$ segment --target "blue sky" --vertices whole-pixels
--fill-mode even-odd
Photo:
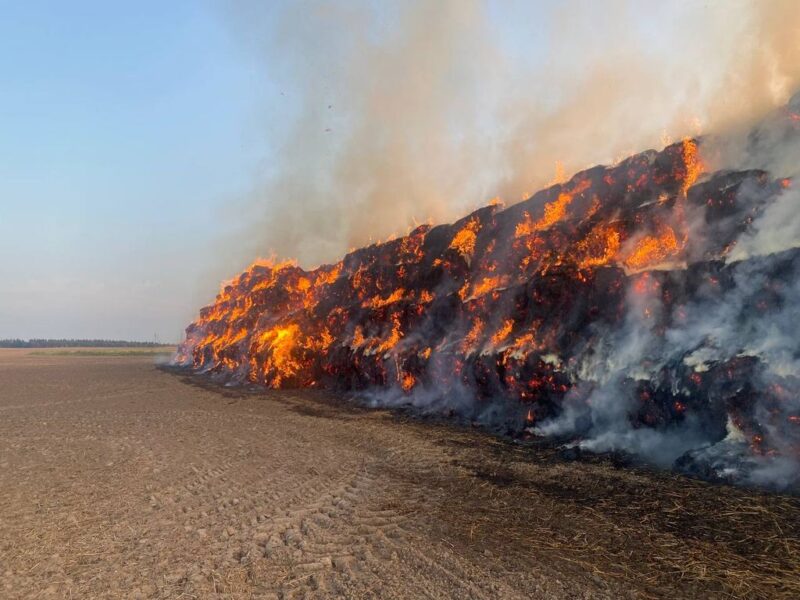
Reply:
[[[209,3],[185,1],[121,3],[93,2],[0,2],[0,238],[0,337],[60,336],[176,339],[197,306],[191,302],[208,300],[208,286],[201,281],[215,235],[225,224],[225,205],[247,191],[265,149],[246,133],[256,114],[256,100],[267,93],[268,81],[232,38],[226,24]]]

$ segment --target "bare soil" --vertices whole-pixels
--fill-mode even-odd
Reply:
[[[361,409],[334,396],[316,392],[272,392],[225,388],[157,367],[150,355],[44,354],[21,350],[0,350],[0,598],[418,598],[800,598],[800,502],[795,498],[708,484],[675,475],[619,466],[605,459],[566,461],[555,450],[523,448],[478,431],[417,421],[388,412]]]

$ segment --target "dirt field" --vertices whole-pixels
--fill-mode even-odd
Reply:
[[[158,369],[148,355],[38,354],[0,350],[0,598],[119,598],[299,598],[303,597],[448,598],[800,597],[800,502],[796,499],[714,486],[676,476],[619,468],[604,460],[567,462],[552,451],[523,449],[477,432],[408,420],[386,412],[357,409],[320,393],[253,392],[203,385],[201,380]]]

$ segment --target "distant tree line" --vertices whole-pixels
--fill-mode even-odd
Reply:
[[[103,340],[95,339],[91,340],[71,339],[32,339],[28,340],[16,339],[0,339],[0,348],[54,348],[73,347],[82,348],[91,347],[114,348],[137,347],[159,347],[165,345],[155,342],[147,342],[116,340]]]

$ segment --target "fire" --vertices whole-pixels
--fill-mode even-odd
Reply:
[[[578,263],[579,267],[584,269],[588,268],[601,266],[609,264],[619,253],[621,245],[621,235],[615,226],[601,223],[597,226],[582,240],[577,244]]]
[[[520,356],[539,350],[542,346],[537,341],[535,331],[530,331],[518,336],[513,342],[510,347],[511,353]]]
[[[681,192],[685,197],[689,189],[694,185],[704,169],[704,165],[700,157],[697,143],[690,138],[685,138],[682,142],[682,155],[685,171],[681,188]]]
[[[399,315],[395,314],[392,317],[392,328],[389,334],[385,340],[377,346],[377,351],[380,353],[384,353],[390,350],[399,342],[403,335],[399,318]]]
[[[492,336],[491,340],[494,345],[498,345],[504,341],[508,337],[511,332],[513,328],[514,323],[512,319],[507,319],[503,324],[501,328]]]
[[[361,306],[372,308],[379,308],[384,307],[399,301],[406,295],[406,291],[402,288],[398,288],[385,298],[378,296],[373,297],[371,300],[363,302]]]
[[[664,225],[658,235],[649,235],[642,238],[636,245],[631,253],[623,261],[625,266],[633,270],[640,270],[650,266],[657,265],[678,254],[682,247],[672,227]]]
[[[341,267],[342,266],[338,265],[326,273],[324,271],[316,274],[316,278],[314,282],[314,287],[319,287],[323,285],[331,284],[337,280],[341,272]]]
[[[253,371],[261,375],[266,383],[272,387],[280,387],[283,382],[299,372],[301,365],[295,358],[293,354],[298,342],[300,331],[297,325],[292,324],[284,327],[277,327],[268,330],[259,335],[253,346]],[[260,364],[255,357],[263,354],[267,355]]]
[[[352,348],[359,348],[365,344],[365,340],[361,326],[357,326],[353,334],[352,339],[350,344]]]
[[[542,217],[534,222],[529,213],[524,214],[524,221],[516,226],[515,235],[518,238],[531,235],[535,233],[549,228],[556,223],[564,219],[567,214],[568,207],[576,195],[582,193],[591,185],[587,179],[579,183],[574,189],[569,192],[560,192],[556,200],[545,204]]]
[[[435,384],[437,393],[462,393],[467,387],[478,400],[504,398],[523,403],[527,424],[551,416],[575,383],[582,383],[582,351],[606,352],[592,345],[634,309],[645,313],[654,329],[669,317],[673,325],[687,319],[684,306],[661,310],[669,291],[652,269],[669,261],[677,265],[690,241],[683,211],[696,199],[688,193],[704,171],[697,143],[689,139],[665,149],[655,160],[652,155],[626,160],[618,166],[587,171],[516,206],[482,208],[452,226],[418,226],[405,236],[353,250],[336,263],[307,270],[290,261],[257,260],[236,278],[224,283],[213,304],[200,310],[176,356],[178,362],[228,381],[257,383],[273,388],[306,387],[352,388],[389,387],[408,394]],[[730,213],[722,213],[732,232],[719,228],[717,258],[732,248],[739,231],[755,216],[752,210],[738,213],[726,194],[732,184],[726,180],[705,194]],[[662,412],[675,417],[691,411],[693,404],[676,397],[667,399]],[[763,187],[779,194],[789,182],[765,182]],[[687,385],[698,389],[708,384],[687,376]],[[709,293],[722,293],[725,283],[721,280]],[[715,214],[701,199],[701,208]],[[797,421],[782,419],[787,428]]]
[[[459,290],[459,295],[463,301],[467,300],[471,298],[476,298],[496,290],[502,286],[504,282],[503,278],[499,276],[485,276],[478,282],[471,286],[468,282]]]
[[[461,346],[462,351],[466,353],[470,351],[476,346],[485,326],[483,320],[476,318],[473,323],[472,327],[468,333],[464,337]]]
[[[566,214],[567,208],[573,198],[572,194],[560,193],[556,201],[546,204],[544,210],[544,214],[537,222],[533,224],[532,231],[539,231],[548,228],[557,222],[563,219]]]
[[[335,263],[306,270],[293,261],[259,260],[222,286],[212,303],[199,311],[175,357],[177,363],[229,383],[251,382],[273,388],[391,389],[391,399],[414,394],[413,405],[435,400],[435,407],[466,408],[465,414],[498,415],[518,433],[540,434],[529,426],[560,417],[568,407],[579,412],[613,385],[609,398],[639,398],[631,412],[625,404],[621,423],[626,427],[670,427],[696,421],[703,431],[721,432],[729,418],[759,455],[800,447],[797,379],[778,372],[765,360],[756,336],[792,303],[785,291],[792,289],[798,249],[742,261],[725,260],[740,237],[794,182],[775,178],[763,171],[706,171],[699,141],[688,139],[620,161],[616,166],[594,167],[568,178],[558,171],[556,184],[507,209],[494,201],[453,224],[419,225],[403,236],[352,250]],[[745,345],[716,343],[715,335],[684,335],[689,326],[724,304],[726,319],[754,338]],[[758,275],[752,296],[733,303],[747,307],[741,318],[727,318],[731,301],[745,293],[740,284],[754,269]],[[788,430],[793,444],[780,443]]]
[[[311,285],[311,281],[306,277],[300,277],[297,282],[297,289],[302,292],[306,292],[310,289]]]
[[[456,233],[451,242],[449,247],[457,251],[465,257],[471,257],[474,251],[478,232],[480,228],[480,222],[474,218],[467,221],[463,228]]]
[[[412,374],[406,373],[400,378],[400,383],[402,390],[409,393],[416,383],[415,377]]]

